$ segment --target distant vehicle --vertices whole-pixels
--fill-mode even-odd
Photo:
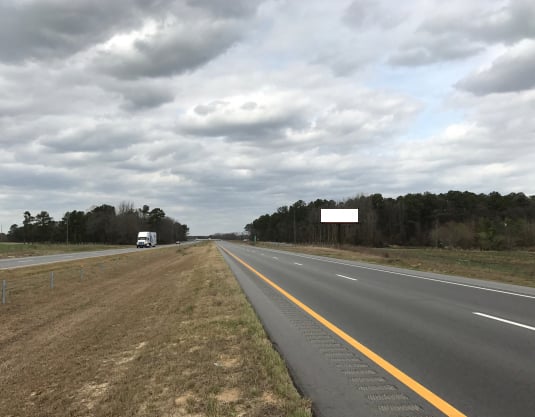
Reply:
[[[138,233],[137,242],[137,248],[150,247],[155,247],[157,244],[157,236],[156,232],[152,232],[144,231]]]

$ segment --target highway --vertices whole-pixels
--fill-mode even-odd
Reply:
[[[77,260],[84,259],[122,254],[146,250],[152,250],[176,245],[159,245],[154,248],[149,248],[139,249],[134,246],[123,249],[108,249],[96,251],[90,251],[66,253],[60,254],[13,258],[0,259],[0,270],[26,267],[40,265]],[[196,243],[195,240],[191,242],[184,242],[180,245],[188,245]]]
[[[285,359],[298,386],[312,399],[317,416],[387,416],[404,417],[427,416],[531,417],[535,415],[535,289],[472,279],[428,273],[242,245],[219,242],[219,247],[263,323],[270,337]]]

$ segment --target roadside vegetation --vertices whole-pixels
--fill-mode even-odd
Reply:
[[[132,202],[121,202],[117,208],[106,204],[96,206],[85,212],[75,210],[66,212],[58,222],[46,210],[33,215],[28,210],[23,213],[22,225],[13,224],[6,235],[0,235],[1,240],[7,240],[11,242],[38,243],[68,243],[133,244],[139,231],[146,230],[158,233],[158,242],[163,243],[173,243],[179,240],[186,240],[189,228],[169,216],[160,208],[151,208],[147,205],[136,209]]]
[[[0,243],[0,258],[37,256],[76,252],[93,251],[118,248],[123,248],[126,246],[114,245],[92,244],[72,244],[68,245],[64,244],[46,244],[36,243],[32,244],[12,243]]]
[[[331,246],[297,245],[265,243],[258,243],[258,245],[267,247],[341,259],[360,261],[424,271],[469,277],[527,286],[535,287],[535,251],[495,251],[463,250],[427,248],[369,248],[345,245],[341,247]]]
[[[293,243],[345,244],[372,247],[406,246],[493,250],[523,249],[535,246],[535,196],[528,196],[523,193],[512,193],[505,195],[495,192],[487,194],[477,194],[466,191],[450,191],[442,194],[425,193],[409,194],[395,198],[384,197],[380,194],[362,195],[339,202],[332,200],[318,199],[308,203],[300,200],[289,206],[279,207],[274,213],[261,216],[245,226],[251,240]],[[359,209],[359,223],[340,227],[336,224],[321,224],[320,219],[321,209]]]
[[[102,258],[2,271],[0,275],[11,283],[18,283],[16,291],[8,292],[7,305],[0,305],[0,393],[0,415],[17,417],[42,416],[169,416],[284,416],[303,417],[311,415],[310,403],[299,396],[278,353],[274,350],[254,312],[215,245],[207,244],[150,250]],[[49,289],[45,278],[53,270],[56,277],[54,289]],[[79,273],[82,261],[84,270],[83,280]]]

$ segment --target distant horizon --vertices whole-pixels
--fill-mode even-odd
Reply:
[[[274,206],[269,210],[265,212],[256,214],[256,217],[247,220],[244,226],[255,219],[265,214],[269,214],[275,211],[280,207],[288,207],[301,200],[308,204],[317,200],[332,200],[338,203],[342,203],[350,199],[356,198],[360,196],[369,196],[379,194],[386,198],[396,199],[411,194],[424,194],[428,193],[436,195],[443,195],[450,192],[471,193],[477,195],[489,195],[492,193],[497,192],[502,196],[506,196],[512,194],[523,194],[528,198],[535,198],[535,195],[530,195],[521,191],[517,192],[513,191],[506,193],[501,193],[497,191],[492,191],[485,193],[478,193],[467,190],[449,190],[444,192],[435,193],[427,191],[402,194],[394,196],[388,196],[384,194],[375,192],[369,193],[358,193],[352,196],[340,199],[331,199],[319,197],[308,200],[297,199],[288,204],[284,205]],[[240,235],[245,233],[242,227],[242,231],[220,231],[204,233],[195,233],[190,230],[189,236],[209,236],[219,234],[236,234]],[[22,221],[18,223],[12,223],[3,233],[7,235],[11,226],[14,224],[21,227],[23,223]],[[47,210],[43,210],[48,212],[54,220],[54,221],[61,221],[61,217],[58,219]],[[74,209],[72,210],[67,210],[68,212],[79,211],[86,213],[91,210],[82,210]],[[191,229],[190,225],[177,219],[172,216],[168,216],[181,223],[186,225]],[[92,205],[91,207],[98,207],[107,203],[105,203]],[[42,211],[40,210],[33,213],[30,211],[31,214],[37,214]],[[123,202],[122,202],[113,207],[115,208]],[[165,211],[165,208],[161,208]]]

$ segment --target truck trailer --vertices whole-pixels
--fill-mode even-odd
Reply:
[[[157,244],[157,236],[156,232],[143,231],[138,233],[137,242],[136,246],[138,248],[151,247],[155,247]]]

